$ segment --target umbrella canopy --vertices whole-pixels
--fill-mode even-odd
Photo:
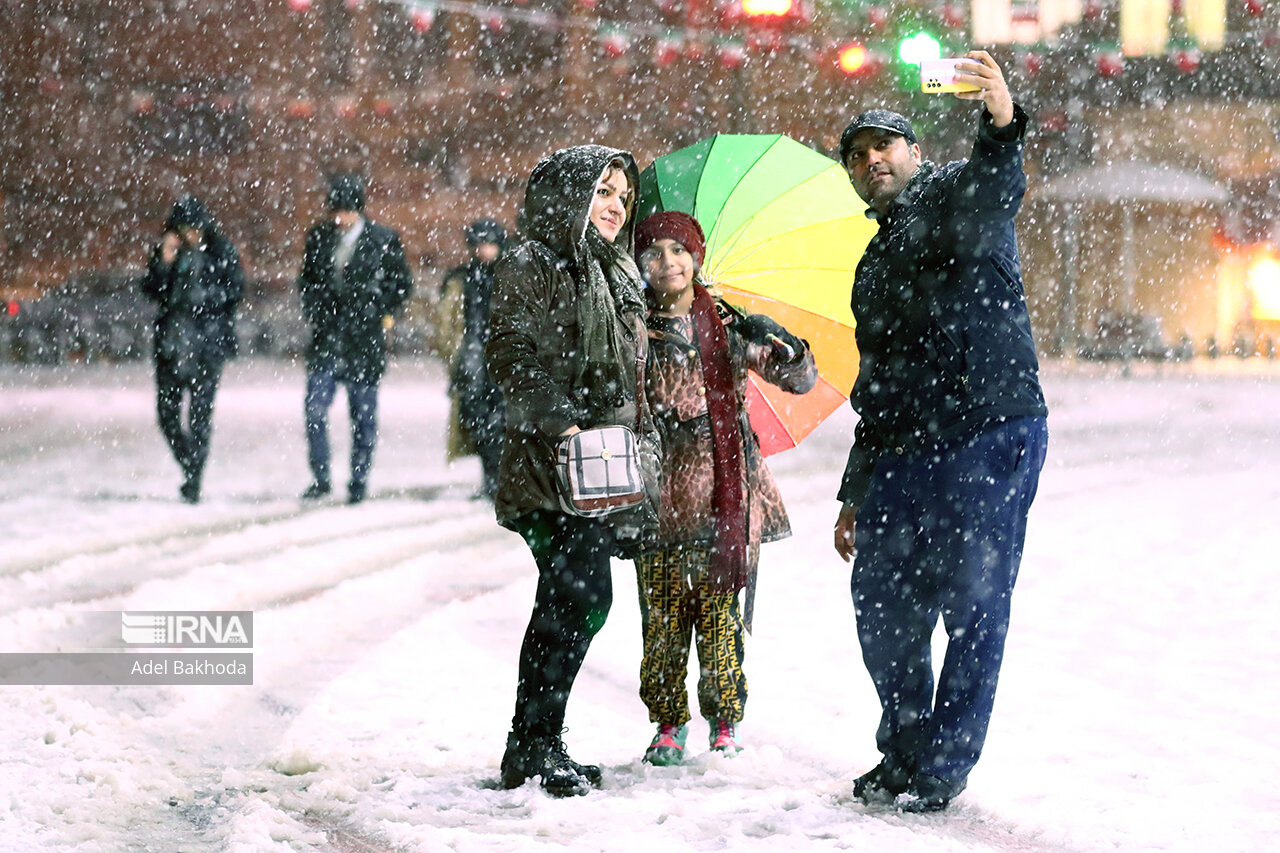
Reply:
[[[752,313],[766,314],[809,343],[819,371],[818,387],[804,396],[786,393],[753,375],[747,398],[749,415],[765,455],[792,447],[845,401],[857,374],[858,360],[849,298],[857,263],[875,230],[840,164],[783,135],[720,135],[657,158],[641,175],[639,218],[661,210],[682,210],[698,219],[708,237],[702,278],[730,302]]]

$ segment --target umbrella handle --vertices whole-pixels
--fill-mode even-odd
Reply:
[[[796,356],[795,350],[788,344],[780,338],[770,333],[767,337],[768,341],[780,355],[784,356],[786,361],[790,362],[795,360]]]

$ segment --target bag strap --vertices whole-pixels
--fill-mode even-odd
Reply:
[[[647,357],[649,349],[649,342],[646,324],[637,316],[636,321],[638,335],[636,364],[637,378],[637,392],[636,396],[637,406],[637,439],[641,435],[654,430],[652,417],[647,403],[646,390],[646,379]]]

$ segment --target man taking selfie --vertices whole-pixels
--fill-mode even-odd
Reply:
[[[940,166],[924,160],[911,123],[899,113],[875,109],[857,115],[841,135],[840,156],[854,187],[879,227],[857,268],[852,298],[860,365],[850,402],[860,416],[838,498],[843,503],[834,529],[836,550],[845,561],[853,559],[852,587],[861,652],[883,707],[876,741],[883,760],[854,783],[853,796],[866,803],[883,802],[914,812],[942,810],[962,791],[984,745],[1009,621],[1010,598],[1021,559],[1028,511],[1034,497],[1047,445],[1046,409],[1024,295],[1013,221],[1025,189],[1021,152],[1028,116],[1014,104],[998,64],[984,51],[972,51],[957,66],[956,81],[974,88],[955,97],[983,102],[971,158]],[[947,634],[947,651],[935,684],[930,639],[940,616]]]

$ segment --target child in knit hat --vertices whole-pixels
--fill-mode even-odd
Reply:
[[[816,368],[808,346],[765,315],[743,315],[710,293],[701,278],[706,241],[698,221],[686,213],[665,210],[645,218],[636,229],[636,258],[647,285],[650,350],[646,370],[646,393],[662,438],[663,464],[658,538],[637,559],[644,643],[640,694],[658,728],[643,758],[656,766],[682,763],[690,715],[686,677],[691,640],[695,643],[700,666],[697,694],[699,710],[710,726],[710,749],[728,754],[738,752],[737,725],[742,719],[748,689],[743,671],[744,629],[749,631],[759,544],[790,535],[789,521],[747,418],[745,399],[748,369],[788,392],[804,393],[816,384]],[[745,589],[746,620],[738,600]]]

